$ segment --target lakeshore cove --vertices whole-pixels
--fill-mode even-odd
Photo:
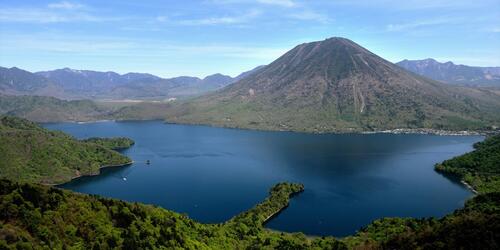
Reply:
[[[279,182],[285,181],[303,183],[306,190],[292,198],[289,206],[266,224],[268,228],[290,232],[301,231],[310,235],[330,235],[342,237],[353,233],[377,218],[388,217],[412,217],[419,218],[433,216],[441,217],[460,207],[474,194],[459,181],[448,178],[434,171],[434,164],[472,150],[472,145],[484,138],[478,135],[460,136],[452,135],[408,134],[379,133],[369,134],[310,134],[287,132],[270,132],[187,125],[166,124],[160,121],[114,122],[105,121],[92,123],[57,123],[43,124],[47,129],[63,131],[81,139],[91,137],[127,137],[135,140],[135,145],[121,152],[132,159],[133,163],[127,166],[103,168],[100,175],[79,178],[59,186],[69,190],[155,205],[186,214],[195,220],[206,223],[218,223],[229,219],[237,214],[250,208],[265,198],[270,187]]]

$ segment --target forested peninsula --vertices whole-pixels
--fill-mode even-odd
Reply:
[[[47,130],[37,124],[24,119],[10,116],[1,116],[0,121],[0,154],[1,158],[0,165],[0,178],[5,178],[23,182],[50,184],[60,184],[81,176],[99,174],[100,168],[108,166],[118,166],[130,164],[132,160],[112,149],[125,148],[131,146],[134,141],[124,138],[94,138],[81,141],[63,132]]]

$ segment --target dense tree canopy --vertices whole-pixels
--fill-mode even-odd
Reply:
[[[222,224],[201,224],[190,219],[186,216],[157,207],[88,195],[79,194],[55,188],[48,187],[37,184],[22,184],[0,179],[0,249],[34,248],[39,249],[108,249],[112,248],[133,249],[173,248],[184,249],[300,249],[345,249],[345,245],[331,237],[327,238],[309,239],[304,235],[273,232],[264,229],[262,225],[265,218],[286,206],[291,195],[302,190],[302,185],[283,183],[276,185],[271,191],[269,198],[248,211]]]
[[[126,139],[110,140],[100,140],[97,142],[84,142],[77,140],[71,136],[61,132],[47,130],[32,122],[20,118],[4,116],[0,118],[0,159],[0,178],[8,178],[13,180],[52,184],[62,183],[83,175],[89,175],[98,174],[101,167],[105,166],[126,164],[131,162],[131,159],[109,148],[109,146],[118,145],[119,147],[122,140],[131,143]]]
[[[94,137],[82,140],[82,142],[94,143],[102,146],[108,148],[115,150],[120,150],[128,148],[132,146],[135,142],[131,139],[125,137],[105,138]]]
[[[474,187],[478,192],[500,192],[500,135],[496,135],[487,138],[482,142],[477,143],[474,145],[475,151],[447,160],[440,164],[436,165],[436,170],[445,173],[456,175]]]

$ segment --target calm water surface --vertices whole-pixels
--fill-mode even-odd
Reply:
[[[393,216],[414,217],[442,216],[462,206],[471,193],[461,185],[435,172],[432,167],[436,163],[471,150],[473,143],[483,139],[477,136],[392,135],[388,134],[356,135],[318,135],[283,132],[264,132],[196,126],[165,124],[159,121],[141,122],[104,122],[80,124],[72,123],[44,124],[49,129],[66,131],[78,138],[124,136],[132,138],[137,144],[123,152],[136,162],[128,167],[103,169],[102,175],[77,179],[61,187],[80,192],[158,205],[168,209],[184,213],[201,222],[222,222],[251,207],[265,198],[270,187],[281,181],[302,182],[305,186],[305,192],[293,198],[289,207],[267,224],[269,228],[286,231],[301,231],[307,234],[344,236],[353,233],[376,218]],[[147,165],[145,160],[150,160],[151,164]]]

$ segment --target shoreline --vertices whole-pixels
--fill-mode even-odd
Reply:
[[[474,196],[479,194],[480,193],[476,190],[468,183],[464,180],[460,180],[461,183],[474,194]]]
[[[417,134],[428,135],[451,136],[487,136],[485,135],[500,133],[500,130],[448,130],[428,128],[399,128],[375,130],[362,130],[350,129],[334,131],[320,131],[316,130],[306,131],[290,130],[275,128],[266,128],[268,129],[247,127],[235,126],[220,124],[181,122],[174,122],[163,119],[102,119],[98,120],[84,120],[80,121],[72,120],[64,121],[36,122],[41,124],[66,123],[86,124],[108,122],[131,122],[135,121],[139,122],[144,121],[160,121],[165,124],[180,125],[203,126],[217,128],[233,129],[257,131],[270,132],[285,132],[311,134],[333,134],[337,135],[348,134]]]
[[[287,208],[289,207],[291,199],[296,196],[304,192],[305,191],[304,187],[302,190],[295,192],[291,193],[289,196],[289,200],[287,204],[276,211],[272,213],[263,220],[262,224],[263,226],[271,220],[277,216],[283,211]]]
[[[265,132],[282,132],[306,134],[329,135],[327,134],[336,135],[352,134],[356,135],[363,134],[411,134],[415,135],[419,134],[424,135],[453,136],[483,136],[500,133],[500,130],[446,130],[427,128],[401,128],[377,130],[359,130],[351,129],[335,131],[319,131],[315,130],[311,131],[304,131],[269,128],[267,129],[247,127],[235,126],[219,124],[198,123],[184,122],[175,122],[164,120],[163,123],[171,125],[179,125],[202,126],[216,128],[256,131]]]
[[[369,131],[361,132],[361,134],[418,134],[429,135],[450,136],[483,136],[489,133],[493,133],[495,131],[471,131],[467,130],[459,131],[443,130],[423,128],[411,129],[400,128],[396,129],[384,130],[373,131],[373,132]]]
[[[158,121],[166,121],[163,119],[102,119],[98,120],[75,120],[55,121],[32,121],[41,125],[48,124],[66,123],[75,124],[86,124],[99,123],[112,122],[116,123],[123,122],[137,122]]]
[[[118,167],[122,167],[131,165],[135,162],[132,160],[129,162],[121,164],[117,164],[103,165],[97,170],[100,170],[96,173],[84,174],[80,174],[71,178],[70,180],[59,183],[45,183],[44,185],[57,187],[58,186],[69,183],[70,182],[77,179],[84,177],[96,176],[101,174],[101,170],[107,168]]]
[[[266,226],[270,221],[280,215],[280,213],[289,207],[291,199],[295,196],[299,195],[305,191],[303,188],[302,190],[290,194],[289,198],[290,200],[286,205],[282,207],[270,214],[262,221],[262,225],[263,229],[269,231],[277,233],[293,234],[297,232],[292,232],[284,231],[267,227]],[[107,168],[128,166],[136,162],[132,160],[130,162],[122,164],[116,164],[104,165],[100,167],[98,173],[94,173],[72,177],[69,181],[58,184],[47,184],[50,186],[54,186],[58,188],[57,186],[65,184],[70,182],[76,179],[84,177],[96,176],[101,174],[101,169]],[[480,194],[479,192],[472,187],[469,183],[462,179],[459,179],[461,184],[463,184],[466,188],[472,192],[472,196],[467,199],[470,199]],[[310,239],[324,237],[326,236],[322,235],[306,234],[304,233],[305,236]],[[336,239],[341,240],[355,234],[352,234],[348,236],[337,236],[329,235],[325,237],[332,237]],[[222,224],[226,223],[234,218],[234,217],[226,221],[219,223]],[[403,217],[397,216],[394,218],[407,218]],[[160,206],[164,209],[169,210],[168,208]],[[410,218],[420,218],[418,217],[407,217]],[[368,223],[367,225],[374,223],[372,222]],[[427,218],[426,216],[421,218]],[[388,218],[386,217],[380,217],[383,218]],[[434,218],[436,217],[430,216]]]
[[[70,121],[70,123],[84,124],[93,123],[111,122],[116,122],[116,120],[112,119],[102,119],[104,120],[99,120],[91,121],[93,120],[87,121]]]

